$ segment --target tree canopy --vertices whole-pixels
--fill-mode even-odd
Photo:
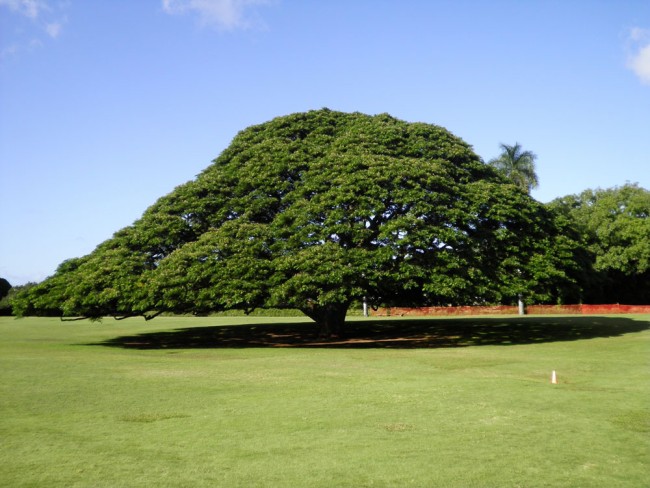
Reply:
[[[62,262],[55,274],[17,299],[14,305],[19,314],[55,313],[64,316],[90,317],[143,315],[148,318],[163,312],[202,314],[230,309],[252,310],[259,307],[296,308],[315,320],[326,333],[340,329],[350,304],[365,297],[373,305],[428,305],[494,303],[513,300],[520,292],[537,301],[559,301],[579,295],[574,258],[579,246],[550,211],[480,160],[468,144],[437,125],[404,122],[385,114],[374,116],[323,109],[281,117],[243,130],[210,166],[195,178],[154,203],[134,224],[121,230],[86,256]]]
[[[488,163],[512,181],[525,192],[530,193],[531,189],[537,188],[539,184],[538,178],[536,173],[535,164],[537,156],[532,151],[524,151],[521,145],[518,142],[511,146],[503,143],[500,145],[502,152],[498,157],[491,159]]]
[[[571,224],[583,238],[593,257],[593,267],[597,274],[585,288],[585,300],[592,303],[611,303],[646,304],[650,302],[650,191],[630,183],[623,186],[606,189],[588,189],[578,195],[570,195],[555,200],[549,204],[550,208],[565,215],[571,220]]]

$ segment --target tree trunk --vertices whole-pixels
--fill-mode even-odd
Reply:
[[[344,328],[345,318],[349,306],[348,302],[344,304],[337,304],[322,306],[311,304],[300,311],[316,322],[320,331],[319,336],[323,338],[341,337]]]

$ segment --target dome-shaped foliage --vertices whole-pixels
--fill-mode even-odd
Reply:
[[[203,313],[234,308],[278,307],[299,308],[326,328],[340,327],[350,302],[367,297],[372,303],[412,305],[487,303],[509,300],[525,290],[540,299],[555,299],[570,281],[555,250],[561,236],[553,220],[540,204],[521,192],[483,163],[467,144],[441,127],[422,123],[407,123],[386,115],[370,116],[358,113],[341,113],[325,109],[281,117],[240,132],[225,151],[196,178],[158,200],[139,220],[99,246],[91,255],[65,264],[22,303],[24,312],[57,306],[62,314],[87,316],[149,314],[167,311]]]

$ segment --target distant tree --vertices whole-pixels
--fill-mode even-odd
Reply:
[[[515,143],[514,145],[500,144],[502,152],[499,156],[490,160],[487,164],[491,165],[525,192],[530,193],[531,189],[537,188],[539,184],[535,166],[537,156],[532,151],[524,151],[519,143]]]
[[[593,257],[593,267],[598,274],[585,289],[585,299],[590,302],[615,302],[633,304],[646,304],[650,302],[650,191],[637,185],[628,183],[623,186],[606,189],[586,190],[578,195],[570,195],[555,200],[549,204],[550,208],[567,216],[576,230],[580,233]]]
[[[8,280],[5,279],[0,277],[0,299],[1,299],[7,296],[12,287]]]
[[[524,292],[531,300],[558,301],[567,293],[575,293],[574,262],[575,243],[559,227],[553,214],[483,163],[467,144],[439,126],[401,121],[386,115],[371,116],[336,112],[325,109],[278,118],[242,131],[216,160],[193,181],[180,186],[151,206],[135,224],[120,231],[89,255],[63,262],[52,276],[15,301],[20,315],[57,312],[61,315],[90,317],[143,315],[150,318],[162,312],[202,314],[230,309],[281,308],[300,309],[317,323],[325,335],[341,330],[349,304],[365,296],[373,305],[417,305],[498,303]]]
[[[27,290],[35,285],[35,283],[31,282],[26,284],[11,287],[6,296],[0,299],[0,316],[8,316],[12,315],[12,303],[15,296],[22,292]]]
[[[12,288],[11,284],[4,278],[0,278],[0,315],[11,315],[11,308],[8,296]]]

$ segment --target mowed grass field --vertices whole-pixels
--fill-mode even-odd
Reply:
[[[319,342],[313,324],[300,318],[158,318],[147,323],[143,319],[67,322],[46,318],[0,319],[0,486],[17,487],[631,487],[650,487],[650,315],[589,317],[507,317],[446,319],[351,319],[346,340]],[[549,382],[554,369],[560,384]]]

